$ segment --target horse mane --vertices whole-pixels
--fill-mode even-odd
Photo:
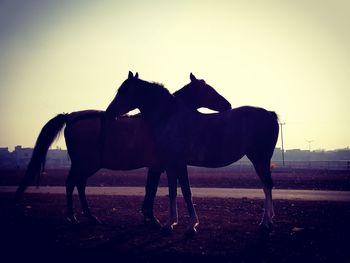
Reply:
[[[139,80],[143,82],[145,89],[144,87],[144,91],[146,91],[144,95],[148,97],[153,99],[157,98],[159,100],[164,99],[162,100],[167,100],[168,102],[174,99],[175,98],[173,94],[170,93],[170,92],[163,84],[155,82],[149,82],[141,80]]]
[[[144,81],[144,82],[148,89],[152,89],[154,92],[158,92],[159,90],[159,94],[167,96],[175,97],[170,92],[162,83],[154,82],[148,82]]]
[[[167,88],[165,88],[164,84],[160,83],[161,82],[157,82],[153,81],[155,82],[148,82],[148,83],[156,86],[160,86],[160,88],[163,88],[167,90]]]
[[[165,119],[167,115],[174,111],[176,103],[175,97],[170,93],[168,89],[163,86],[165,85],[155,82],[149,82],[138,79],[142,82],[143,90],[140,94],[143,97],[145,105],[148,105],[148,108],[159,112],[155,115],[158,115],[157,119]],[[148,113],[143,113],[146,114]]]

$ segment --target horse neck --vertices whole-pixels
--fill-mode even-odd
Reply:
[[[188,91],[186,91],[182,89],[176,91],[173,95],[178,102],[181,102],[185,104],[189,109],[194,110],[195,110],[200,107],[199,104],[199,102],[197,100],[197,96],[193,96],[192,94],[188,94]]]
[[[170,117],[176,108],[176,101],[174,97],[168,91],[156,88],[151,86],[145,88],[143,94],[141,94],[141,101],[139,109],[144,117],[149,121],[154,122],[163,121]]]

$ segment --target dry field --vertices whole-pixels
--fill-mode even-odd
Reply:
[[[350,203],[339,202],[275,201],[275,226],[271,234],[261,233],[257,227],[262,211],[263,200],[247,199],[194,198],[200,221],[197,235],[191,238],[184,237],[186,212],[183,202],[179,197],[179,224],[171,236],[163,236],[158,229],[151,229],[144,225],[140,211],[143,197],[105,196],[88,196],[93,211],[102,221],[103,225],[92,225],[78,214],[82,224],[78,227],[71,226],[64,221],[65,203],[64,195],[26,194],[23,203],[17,207],[12,204],[12,194],[0,193],[0,245],[3,258],[11,257],[11,262],[22,260],[49,261],[65,262],[69,259],[79,262],[89,261],[102,262],[108,261],[113,262],[350,262]],[[277,188],[300,189],[349,190],[349,172],[311,171],[284,171],[272,174]],[[259,181],[252,171],[234,171],[227,169],[212,170],[191,168],[190,174],[192,187],[236,187],[259,188]],[[111,172],[104,170],[89,179],[89,185],[120,186],[142,186],[145,180],[145,170],[139,170],[131,172]],[[49,170],[42,179],[42,185],[63,185],[67,171]],[[0,185],[15,185],[24,171],[0,171]],[[167,197],[157,197],[154,211],[163,223],[167,219]],[[162,176],[162,186],[166,185],[165,176]],[[78,200],[76,200],[77,211],[80,212]]]

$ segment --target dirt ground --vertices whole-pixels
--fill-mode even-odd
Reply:
[[[81,215],[77,195],[75,201],[78,217],[81,222],[79,227],[69,225],[64,219],[65,211],[65,195],[26,194],[23,202],[19,207],[12,204],[12,194],[0,193],[0,249],[2,258],[10,258],[12,262],[27,260],[51,262],[65,262],[69,259],[76,262],[162,262],[346,262],[350,263],[350,203],[341,202],[274,201],[275,209],[274,230],[269,234],[260,232],[258,226],[262,213],[263,201],[245,198],[239,199],[200,198],[193,197],[200,221],[197,234],[190,239],[184,235],[187,217],[183,200],[179,197],[179,224],[171,235],[165,236],[157,229],[152,229],[144,225],[140,210],[143,197],[104,196],[88,196],[92,211],[104,223],[94,226]],[[328,173],[323,171],[307,173],[280,173],[274,176],[276,185],[282,188],[319,189],[348,190],[349,180],[349,173]],[[215,178],[204,172],[191,173],[191,185],[211,187],[233,186],[260,187],[259,182],[251,172],[234,173],[229,180],[229,171],[222,170]],[[145,176],[143,169],[133,173],[119,173],[119,177],[106,171],[101,171],[98,176],[91,177],[89,185],[131,185],[136,186],[144,184]],[[48,171],[43,180],[44,185],[62,185],[66,175],[61,171]],[[166,222],[168,207],[167,197],[156,197],[155,213],[162,222]],[[10,185],[20,178],[20,172],[16,171],[9,178],[9,173],[0,173],[0,185]]]
[[[81,259],[112,260],[116,262],[257,262],[350,262],[349,246],[350,242],[350,203],[275,201],[275,210],[276,214],[274,230],[269,234],[259,232],[258,225],[262,210],[262,200],[234,199],[194,198],[200,221],[197,235],[191,238],[185,238],[186,211],[182,199],[179,200],[179,224],[171,235],[163,236],[158,229],[151,229],[144,225],[140,211],[142,197],[90,196],[89,200],[93,211],[103,223],[102,225],[93,225],[78,213],[81,223],[79,227],[69,225],[64,221],[65,201],[64,195],[49,195],[27,194],[21,207],[14,207],[11,203],[11,194],[0,194],[0,208],[1,212],[0,227],[0,238],[2,254],[10,257],[15,261],[23,258],[41,261],[50,257],[51,261],[63,262],[70,258]],[[165,222],[167,214],[167,198],[161,197],[156,201],[155,211],[161,221]]]

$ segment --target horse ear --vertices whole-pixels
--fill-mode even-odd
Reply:
[[[190,79],[192,82],[198,79],[191,73],[190,74]]]
[[[137,71],[134,77],[137,79],[138,79],[139,75]]]
[[[128,74],[128,79],[132,79],[134,77],[132,72],[130,70]]]

